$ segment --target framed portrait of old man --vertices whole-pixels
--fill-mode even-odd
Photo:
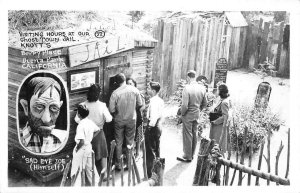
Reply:
[[[17,96],[17,115],[18,135],[20,144],[29,152],[38,155],[50,155],[59,152],[65,145],[68,139],[69,131],[68,104],[68,97],[67,90],[61,77],[53,72],[45,71],[37,71],[28,75],[23,81],[19,88]]]

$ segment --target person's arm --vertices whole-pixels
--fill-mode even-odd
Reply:
[[[200,111],[201,111],[207,107],[207,97],[205,92],[203,93],[203,97],[200,107]]]
[[[223,118],[223,128],[224,128],[226,127],[229,115],[229,105],[227,101],[225,102],[222,104],[221,103],[221,107]]]
[[[112,120],[112,115],[110,114],[108,109],[104,103],[103,108],[103,113],[105,118],[105,122],[111,122]]]
[[[221,105],[220,103],[221,106],[222,116],[217,119],[215,121],[211,122],[216,125],[223,124],[223,126],[226,125],[228,118],[229,105],[227,101],[222,101]]]
[[[188,109],[189,97],[189,95],[188,95],[186,87],[185,87],[182,92],[182,101],[181,110],[181,114],[183,117],[186,113]]]
[[[143,109],[144,111],[146,106],[145,103],[145,99],[144,95],[140,93],[142,104],[141,108],[140,109],[142,113]]]
[[[78,152],[78,151],[84,144],[84,139],[80,139],[80,140],[76,147],[76,152]]]
[[[93,124],[93,138],[99,134],[100,132],[100,128],[95,124]]]
[[[140,92],[136,89],[136,109],[139,110],[140,110],[143,105],[141,96]]]
[[[109,110],[111,114],[114,114],[116,111],[116,97],[115,93],[113,93],[110,98],[109,105]]]
[[[79,123],[77,127],[75,138],[76,141],[79,141],[76,146],[76,151],[75,149],[76,153],[84,144],[84,138],[85,138],[83,125]]]

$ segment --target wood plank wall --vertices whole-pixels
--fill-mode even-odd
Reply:
[[[247,27],[234,27],[234,28],[229,25],[227,29],[228,30],[227,33],[228,34],[231,36],[229,48],[228,62],[228,66],[229,70],[230,70],[243,67],[243,60],[246,44],[247,31]]]
[[[153,49],[147,49],[139,48],[141,49],[136,49],[133,51],[132,52],[132,61],[131,66],[133,70],[131,77],[136,80],[137,84],[137,88],[142,92],[140,93],[146,94],[147,89],[147,85],[151,80],[152,69],[151,71],[153,60]]]
[[[40,156],[34,155],[28,152],[23,148],[19,142],[17,126],[16,111],[16,107],[17,91],[21,85],[22,81],[28,74],[37,70],[37,69],[22,68],[22,57],[19,49],[9,48],[8,61],[8,127],[8,140],[9,162],[13,163],[18,168],[42,181],[47,181],[52,179],[61,174],[61,172],[53,172],[53,175],[48,176],[48,178],[43,178],[39,172],[31,172],[29,167],[25,166],[21,159],[22,156],[29,157],[39,157],[57,159],[66,158],[67,155],[70,159],[72,156],[72,152],[75,145],[74,139],[76,132],[76,124],[74,120],[75,114],[74,110],[77,104],[86,100],[86,93],[77,94],[79,93],[69,94],[69,106],[70,124],[69,137],[67,142],[63,149],[57,153],[49,156]],[[67,85],[67,74],[68,68],[61,68],[50,71],[58,73]],[[99,60],[95,60],[73,69],[95,67],[100,65]],[[60,57],[67,61],[67,55],[60,55]],[[102,74],[102,69],[100,68],[99,74]],[[102,80],[100,80],[100,84],[102,84]]]
[[[268,60],[275,65],[279,75],[285,76],[289,77],[289,43],[286,37],[289,37],[289,32],[283,22],[277,24],[273,22],[263,22],[263,20],[258,20],[251,22],[248,21],[249,26],[245,27],[235,27],[227,26],[226,31],[223,31],[225,18],[221,17],[202,18],[198,17],[194,18],[182,17],[157,20],[157,24],[154,28],[153,33],[153,37],[159,41],[154,51],[154,63],[152,69],[152,79],[161,83],[163,96],[167,97],[173,94],[176,89],[176,83],[181,79],[185,79],[187,71],[191,69],[195,70],[198,75],[204,75],[208,78],[209,82],[213,81],[215,68],[215,64],[218,58],[224,57],[228,59],[228,69],[245,68],[253,69],[258,67],[258,64]]]
[[[264,22],[262,19],[251,22],[247,21],[249,25],[247,30],[246,45],[244,53],[243,64],[244,67],[252,69],[254,68],[258,68],[258,64],[264,62],[268,59],[270,63],[274,64],[279,75],[286,77],[289,77],[289,65],[290,67],[289,58],[289,29],[289,25],[285,25],[284,22],[277,23],[271,22]]]
[[[198,75],[204,75],[208,78],[209,82],[213,81],[216,60],[220,57],[221,50],[227,47],[221,47],[224,17],[219,17],[203,18],[201,17],[191,18],[180,17],[171,19],[159,20],[154,29],[153,37],[159,41],[154,51],[154,63],[152,69],[152,79],[161,83],[163,90],[162,88],[163,97],[168,97],[175,91],[177,82],[181,79],[185,79],[188,70],[195,70]]]
[[[37,177],[39,174],[30,172],[29,168],[23,167],[22,169],[22,162],[18,161],[23,154],[27,157],[39,157],[28,152],[20,145],[18,137],[16,113],[16,104],[17,92],[24,78],[29,74],[37,70],[37,69],[22,68],[22,58],[20,50],[12,48],[9,48],[8,82],[8,106],[9,110],[8,115],[8,133],[9,159],[13,162],[18,162],[21,169],[25,170],[25,172]],[[147,96],[147,86],[151,79],[153,60],[153,47],[149,48],[138,48],[106,58],[107,63],[104,64],[103,60],[96,60],[74,67],[72,67],[72,70],[82,69],[95,67],[99,67],[99,81],[100,85],[104,85],[103,75],[108,72],[103,70],[106,66],[117,65],[109,60],[111,58],[120,56],[124,54],[128,56],[128,60],[130,63],[130,68],[126,68],[126,70],[132,72],[132,76],[137,82],[137,87],[143,94]],[[76,112],[74,111],[78,104],[86,100],[86,92],[82,93],[69,93],[69,108],[70,128],[69,137],[67,143],[61,151],[55,155],[47,156],[55,159],[64,158],[68,155],[71,159],[73,149],[75,145],[74,136],[75,138],[77,124],[75,123],[74,119]],[[52,69],[51,71],[57,73],[63,79],[65,84],[67,85],[67,73],[71,68],[65,67],[67,68]],[[63,55],[58,56],[67,62],[67,53]],[[44,179],[41,181],[46,181],[50,179]]]

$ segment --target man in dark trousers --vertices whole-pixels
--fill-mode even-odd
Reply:
[[[187,79],[188,83],[183,90],[182,95],[181,118],[183,125],[182,131],[183,141],[183,154],[181,157],[177,157],[177,160],[185,162],[190,162],[193,158],[195,151],[197,143],[197,128],[200,116],[200,112],[205,106],[206,108],[207,103],[205,95],[206,91],[204,86],[201,85],[196,82],[196,71],[190,70],[187,74]]]
[[[160,90],[160,84],[157,82],[151,82],[150,85],[150,93],[151,97],[148,110],[147,112],[148,126],[145,132],[145,139],[146,153],[147,175],[149,179],[151,177],[154,160],[155,158],[159,158],[160,156],[160,138],[162,130],[161,125],[162,118],[163,114],[164,102],[158,95],[158,94]]]
[[[125,134],[126,145],[132,145],[134,141],[136,126],[136,109],[140,109],[142,105],[142,101],[140,93],[138,89],[130,85],[126,85],[126,79],[125,74],[121,73],[116,76],[116,81],[119,86],[112,94],[110,99],[109,106],[109,111],[113,114],[114,120],[114,125],[116,145],[116,152],[117,160],[116,167],[119,171],[120,167],[120,159],[122,152],[122,147],[124,139],[124,132]]]

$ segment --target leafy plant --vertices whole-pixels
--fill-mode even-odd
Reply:
[[[177,83],[177,88],[175,92],[174,92],[172,96],[170,96],[170,103],[177,103],[181,105],[182,96],[182,92],[184,88],[187,83],[187,81],[182,79],[178,82]]]
[[[264,109],[257,109],[253,107],[242,105],[234,105],[233,108],[234,113],[233,118],[233,123],[229,130],[231,142],[231,146],[233,150],[242,151],[244,131],[245,127],[248,127],[248,131],[246,139],[246,153],[249,153],[251,143],[250,138],[253,133],[253,150],[256,151],[259,149],[260,145],[267,135],[268,130],[271,129],[271,132],[278,130],[283,123],[277,114],[272,113],[270,108]]]
[[[145,15],[144,11],[129,11],[128,16],[129,14],[132,18],[131,17],[132,21],[132,22],[136,23]]]

